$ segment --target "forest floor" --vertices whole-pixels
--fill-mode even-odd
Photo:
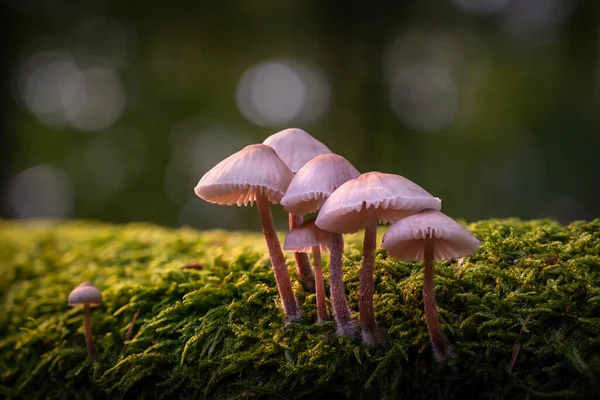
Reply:
[[[113,225],[90,222],[0,222],[0,397],[31,399],[114,398],[214,398],[223,399],[276,398],[448,399],[593,398],[600,393],[600,220],[563,225],[547,220],[525,221],[510,219],[482,221],[466,225],[482,243],[480,250],[468,258],[436,263],[435,286],[441,325],[456,355],[446,364],[438,366],[432,355],[424,318],[421,289],[423,280],[422,265],[394,260],[382,249],[377,250],[374,305],[377,322],[390,333],[385,346],[367,349],[358,339],[335,336],[334,322],[316,324],[315,294],[306,294],[296,280],[292,254],[285,254],[304,320],[286,327],[266,247],[259,233],[169,229],[146,224]],[[102,291],[104,303],[92,309],[92,329],[97,351],[96,363],[88,359],[84,337],[82,308],[67,306],[67,296],[76,285],[88,279]],[[344,275],[349,302],[356,320],[362,243],[360,234],[346,236]],[[124,340],[136,312],[137,316],[130,340]],[[328,270],[325,262],[325,280],[328,293]]]

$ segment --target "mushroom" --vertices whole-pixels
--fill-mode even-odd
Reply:
[[[301,316],[299,307],[293,292],[285,261],[275,228],[269,203],[279,203],[294,175],[272,148],[263,144],[257,144],[248,146],[227,158],[215,166],[201,178],[195,189],[196,195],[208,202],[224,205],[235,205],[239,206],[257,203],[259,215],[272,264],[274,274],[284,311],[288,321],[300,320]]]
[[[418,213],[405,218],[393,224],[384,235],[382,241],[382,247],[388,251],[394,257],[406,260],[424,261],[424,275],[423,298],[427,328],[437,361],[442,362],[447,358],[452,356],[451,348],[441,330],[437,314],[433,276],[434,271],[433,260],[443,260],[468,256],[477,250],[480,243],[471,233],[442,212],[434,210],[424,210]]]
[[[321,251],[328,252],[331,237],[330,233],[319,229],[314,223],[314,219],[305,221],[302,225],[296,227],[287,234],[284,243],[284,250],[305,254],[311,251],[313,255],[315,279],[318,323],[329,320],[329,314],[327,309],[325,289],[321,258]]]
[[[291,214],[298,215],[303,215],[317,211],[331,194],[340,186],[347,181],[357,177],[361,174],[344,157],[334,154],[323,154],[314,158],[306,164],[298,171],[281,201],[282,207]],[[342,260],[344,245],[342,234],[331,233],[331,253],[329,270],[330,274],[330,286],[332,307],[337,326],[337,336],[352,336],[356,330],[346,298],[342,267]]]
[[[316,220],[316,225],[324,230],[336,233],[352,233],[365,229],[363,252],[363,258],[360,275],[359,311],[363,342],[371,346],[383,343],[385,338],[385,331],[377,328],[374,315],[373,302],[374,279],[373,274],[375,255],[377,228],[377,223],[391,223],[426,208],[441,209],[441,201],[416,184],[402,176],[377,172],[368,172],[341,185],[324,203]]]
[[[293,173],[297,173],[306,163],[315,157],[322,154],[332,153],[329,148],[302,129],[294,128],[289,128],[276,133],[264,140],[263,144],[267,145],[273,148],[281,159],[290,169]]]
[[[303,130],[295,128],[289,128],[276,133],[264,140],[263,144],[267,145],[273,148],[282,161],[288,166],[293,173],[297,173],[308,161],[321,154],[330,153],[332,152],[322,143]],[[305,289],[314,293],[315,285],[314,278],[308,258],[305,253],[294,253],[296,268],[300,280],[304,285]],[[302,216],[295,216],[289,213],[289,231],[303,222]]]
[[[99,289],[95,287],[92,283],[85,281],[72,290],[68,297],[68,304],[71,306],[77,306],[82,305],[84,310],[84,327],[85,337],[88,353],[88,354],[93,361],[96,353],[93,341],[91,323],[91,312],[90,307],[95,307],[102,304],[102,295]]]

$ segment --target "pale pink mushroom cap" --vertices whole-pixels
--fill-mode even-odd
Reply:
[[[304,215],[318,210],[329,196],[339,187],[347,181],[358,177],[360,173],[354,166],[343,157],[335,154],[323,154],[314,158],[304,165],[296,174],[281,201],[281,204],[287,212],[296,215]]]
[[[307,253],[315,246],[320,246],[320,250],[323,252],[328,252],[330,243],[331,234],[318,228],[313,219],[305,222],[301,225],[288,232],[285,239],[283,248],[288,251],[302,253]]]
[[[286,165],[277,155],[271,147],[263,144],[256,144],[248,146],[219,163],[202,177],[195,188],[195,194],[207,202],[225,205],[242,205],[252,204],[259,195],[265,195],[271,203],[278,203],[282,198],[294,175]]]
[[[87,281],[80,284],[69,294],[68,299],[68,304],[72,306],[81,305],[87,305],[91,307],[99,306],[103,302],[101,291],[91,283]]]
[[[309,161],[315,157],[322,154],[331,153],[330,149],[322,143],[303,130],[295,128],[290,128],[281,131],[270,136],[262,143],[273,148],[282,161],[290,168],[293,173],[297,172]]]
[[[322,206],[316,221],[317,226],[329,232],[345,234],[356,232],[365,228],[366,208],[375,207],[378,223],[392,223],[426,208],[439,210],[441,206],[441,200],[435,197],[416,184],[402,176],[377,172],[368,172],[355,179],[349,180],[332,193]]]
[[[434,259],[442,260],[467,256],[479,249],[480,242],[466,229],[440,211],[432,210],[425,210],[418,213],[402,219],[390,226],[389,230],[384,235],[382,241],[382,248],[386,249],[389,254],[400,259],[422,261],[424,257],[424,238],[433,238]]]

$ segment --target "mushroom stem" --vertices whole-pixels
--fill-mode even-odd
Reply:
[[[326,298],[323,274],[322,268],[321,253],[319,246],[313,246],[312,249],[314,264],[315,279],[316,293],[316,301],[317,305],[318,323],[329,320],[329,315],[326,303]]]
[[[300,280],[305,288],[308,292],[315,292],[315,277],[312,271],[310,262],[307,254],[295,252],[294,254],[297,272]],[[289,229],[290,231],[303,223],[303,216],[295,216],[290,213],[289,216]]]
[[[270,209],[268,198],[262,194],[258,194],[256,199],[263,232],[267,245],[273,269],[274,275],[286,317],[290,322],[301,319],[301,313],[292,288],[286,265],[285,260],[276,231]]]
[[[354,335],[356,328],[354,323],[351,318],[351,312],[347,302],[343,278],[342,263],[342,259],[344,247],[344,243],[342,234],[331,233],[330,263],[329,267],[330,279],[330,294],[334,316],[337,326],[336,334],[339,336],[350,336]]]
[[[92,360],[95,360],[96,351],[93,342],[91,323],[91,310],[89,304],[83,304],[84,312],[84,327],[85,337],[88,354]]]
[[[377,239],[377,219],[375,207],[371,207],[366,210],[366,223],[363,250],[363,259],[360,274],[360,286],[359,305],[360,319],[363,342],[368,345],[375,345],[383,343],[384,339],[384,332],[378,329],[375,320],[373,305],[374,277],[375,252]]]
[[[434,273],[433,261],[434,257],[434,244],[432,238],[426,238],[424,245],[424,276],[423,297],[425,314],[427,327],[436,360],[441,363],[448,357],[451,356],[451,351],[441,330],[437,313],[437,305],[435,297],[435,290],[433,277]]]

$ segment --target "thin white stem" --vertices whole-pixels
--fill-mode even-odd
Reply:
[[[301,253],[295,252],[294,255],[296,265],[296,269],[298,276],[304,287],[306,291],[311,292],[311,293],[315,291],[315,277],[312,271],[310,261],[306,253]],[[303,216],[295,216],[290,213],[289,216],[289,229],[290,231],[303,223]]]
[[[327,308],[326,299],[325,287],[322,266],[320,246],[313,246],[312,249],[314,264],[316,295],[317,310],[318,318],[318,322],[329,320],[329,313]]]
[[[272,264],[274,274],[285,315],[290,322],[301,319],[301,315],[299,307],[292,288],[284,257],[277,234],[270,209],[269,201],[266,196],[259,194],[256,199],[263,232],[267,245]]]
[[[330,285],[331,299],[334,317],[337,325],[336,335],[340,336],[354,336],[356,329],[346,297],[342,266],[344,243],[342,234],[331,233],[330,263],[329,267],[330,279]]]
[[[374,207],[366,209],[366,223],[363,250],[363,258],[360,273],[360,283],[359,306],[361,329],[364,333],[371,334],[375,331],[377,327],[374,314],[373,303],[374,279],[374,269],[377,229],[377,220]]]
[[[424,252],[424,276],[423,297],[426,322],[428,331],[433,348],[434,354],[438,362],[443,362],[447,357],[451,356],[451,352],[440,326],[437,311],[437,305],[435,297],[434,274],[434,268],[433,264],[434,256],[434,246],[432,238],[426,238]]]
[[[95,360],[96,352],[93,341],[91,323],[91,310],[89,304],[84,304],[83,309],[84,307],[84,328],[86,344],[89,356],[93,360]]]

